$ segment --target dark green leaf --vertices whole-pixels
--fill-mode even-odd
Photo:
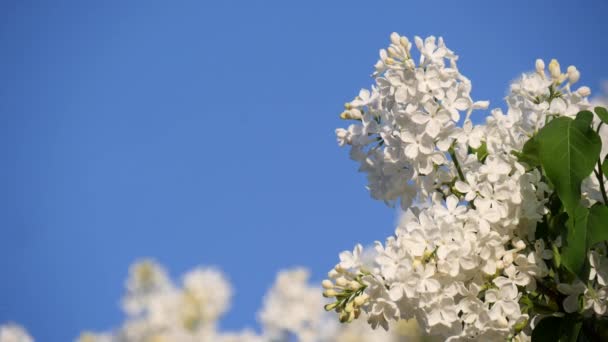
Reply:
[[[569,315],[564,318],[561,327],[561,336],[559,340],[561,342],[576,342],[578,338],[582,326],[582,322]]]
[[[599,107],[595,107],[594,110],[597,115],[601,120],[603,122],[608,124],[608,110],[605,109],[607,108]]]
[[[554,342],[559,340],[561,332],[560,328],[562,323],[562,318],[549,316],[542,319],[536,326],[532,333],[532,342]]]
[[[608,155],[604,160],[601,167],[604,174],[604,176],[608,178]]]
[[[583,116],[578,121],[567,117],[559,117],[548,123],[537,135],[540,161],[546,175],[554,187],[568,213],[572,214],[580,202],[581,192],[580,188],[582,180],[591,174],[599,155],[601,147],[601,141],[599,137],[587,124]]]
[[[584,111],[580,111],[577,115],[576,118],[577,122],[579,120],[583,122],[588,126],[592,126],[591,125],[593,118],[593,113],[589,111],[585,110]]]
[[[608,207],[600,204],[595,204],[589,211],[589,215],[587,221],[587,244],[588,248],[596,244],[596,243],[608,240]]]
[[[561,251],[561,262],[572,272],[579,275],[582,271],[586,259],[587,251],[587,226],[589,211],[586,207],[579,205],[575,210],[568,220],[567,225],[568,229],[564,238],[564,244]]]
[[[575,342],[577,339],[582,326],[582,322],[571,315],[568,315],[564,317],[557,317],[551,316],[543,318],[536,326],[532,333],[532,342],[557,342],[555,341],[564,342]]]
[[[525,143],[521,153],[517,155],[519,161],[527,164],[531,167],[535,167],[540,165],[538,140],[534,136]]]

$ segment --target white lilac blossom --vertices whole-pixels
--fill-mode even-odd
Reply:
[[[33,342],[33,339],[24,328],[16,324],[12,323],[8,323],[0,326],[0,342]]]
[[[290,341],[313,342],[397,342],[406,337],[414,341],[420,335],[416,321],[401,322],[390,332],[374,330],[362,321],[347,326],[339,324],[323,307],[327,302],[320,293],[320,288],[309,283],[309,271],[301,267],[279,272],[275,281],[263,299],[263,305],[258,314],[261,330],[246,329],[239,331],[225,331],[219,328],[219,321],[229,308],[232,291],[232,287],[223,274],[215,268],[198,267],[183,275],[181,284],[175,284],[160,265],[152,260],[146,259],[131,266],[123,305],[127,318],[120,328],[114,331],[99,333],[83,331],[77,342],[137,342],[141,341],[160,342],[178,341],[251,342],[286,342]],[[351,262],[359,264],[360,257],[351,255]]]
[[[372,265],[363,265],[358,256],[366,253],[359,244],[353,252],[341,252],[339,262],[324,283],[325,295],[336,299],[327,309],[338,311],[341,322],[351,322],[364,313],[373,329],[379,326],[390,331],[389,326],[402,319],[417,318],[425,332],[451,341],[503,339],[529,340],[531,331],[529,323],[536,313],[528,308],[529,294],[542,293],[546,282],[559,284],[554,296],[566,300],[560,304],[568,312],[593,312],[598,316],[606,313],[608,265],[604,252],[592,251],[589,255],[591,265],[590,282],[563,283],[546,264],[555,265],[553,248],[560,248],[560,240],[537,239],[535,232],[548,210],[552,189],[542,176],[540,170],[517,159],[525,143],[554,117],[575,117],[580,111],[592,108],[587,98],[590,92],[588,87],[573,88],[581,73],[572,65],[563,74],[557,60],[551,60],[546,72],[544,60],[536,60],[534,72],[524,74],[512,84],[506,98],[507,110],[492,109],[484,124],[475,125],[470,118],[474,110],[488,108],[488,101],[473,101],[470,94],[472,88],[470,80],[462,75],[456,64],[458,58],[445,44],[442,38],[414,38],[418,52],[414,53],[409,39],[392,33],[390,47],[380,51],[380,60],[375,64],[374,83],[370,90],[362,90],[356,98],[345,105],[347,113],[341,118],[354,121],[348,127],[336,129],[339,146],[350,146],[350,157],[361,165],[359,170],[367,174],[368,188],[372,197],[391,204],[398,203],[405,212],[394,234],[373,248],[375,255]],[[602,200],[598,179],[592,175],[583,182],[583,201],[593,204]],[[602,149],[608,152],[608,143],[603,143]],[[600,123],[596,117],[593,128]]]

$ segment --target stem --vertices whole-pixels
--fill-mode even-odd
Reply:
[[[458,173],[460,179],[464,182],[465,180],[465,178],[459,163],[454,150],[453,148],[450,148],[449,151],[451,157],[454,163]]]
[[[598,172],[596,175],[598,178],[600,188],[604,202],[605,205],[608,205],[608,197],[606,193],[603,176],[602,164],[600,159],[598,159]]]

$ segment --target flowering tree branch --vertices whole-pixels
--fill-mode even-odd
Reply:
[[[600,129],[608,120],[608,110],[597,106],[592,113],[588,87],[572,88],[581,79],[577,68],[570,65],[564,73],[556,60],[551,60],[547,70],[542,60],[536,60],[535,72],[525,74],[512,84],[506,100],[509,110],[493,109],[483,125],[474,125],[469,118],[472,111],[488,108],[488,101],[473,101],[470,96],[471,82],[457,69],[457,57],[441,39],[415,37],[413,45],[407,37],[392,33],[390,47],[382,50],[373,75],[375,83],[370,90],[362,90],[347,106],[341,118],[355,121],[345,129],[336,129],[339,145],[350,145],[351,156],[368,176],[368,187],[373,198],[400,204],[404,213],[394,235],[370,249],[357,245],[353,251],[341,253],[339,262],[324,283],[326,297],[337,299],[325,309],[338,311],[341,321],[350,322],[366,312],[372,328],[379,326],[390,329],[390,322],[417,317],[428,335],[437,335],[449,340],[556,340],[562,337],[592,339],[605,336],[608,289],[608,228],[608,202],[605,189],[605,152],[608,148],[608,136]],[[354,279],[359,285],[355,296],[350,287]],[[374,146],[376,140],[384,141],[382,145]]]

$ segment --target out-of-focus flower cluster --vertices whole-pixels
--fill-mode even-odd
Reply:
[[[131,265],[126,285],[126,293],[122,302],[126,318],[120,328],[106,332],[83,332],[75,341],[82,342],[203,342],[279,342],[283,341],[320,342],[387,342],[418,341],[420,336],[416,321],[400,322],[391,332],[375,331],[363,322],[346,326],[339,323],[322,308],[328,302],[321,296],[319,287],[309,284],[309,272],[303,268],[296,268],[279,272],[273,285],[263,299],[263,305],[257,316],[262,330],[246,329],[239,331],[227,331],[219,329],[218,324],[223,314],[229,310],[232,293],[232,287],[222,272],[215,268],[199,267],[184,274],[181,285],[174,284],[162,266],[152,260],[146,259]],[[0,342],[30,342],[34,341],[22,327],[14,324],[0,325]]]
[[[415,38],[413,45],[408,38],[392,33],[390,46],[381,52],[373,76],[375,83],[346,104],[341,118],[354,121],[349,127],[336,129],[339,146],[350,146],[350,156],[367,176],[371,197],[393,204],[399,203],[404,212],[393,236],[368,248],[357,245],[354,250],[341,253],[340,260],[324,283],[325,295],[336,300],[326,309],[338,311],[341,321],[349,322],[366,313],[371,327],[381,326],[388,330],[390,321],[417,318],[426,333],[450,340],[527,340],[534,324],[524,296],[533,293],[548,280],[559,282],[546,264],[553,258],[552,246],[558,248],[562,242],[535,238],[536,226],[547,212],[547,202],[553,190],[543,181],[538,168],[530,168],[518,161],[516,155],[530,138],[552,117],[574,117],[580,111],[590,108],[588,87],[573,87],[580,77],[579,70],[570,65],[564,73],[556,59],[550,62],[547,69],[543,60],[537,60],[534,72],[524,74],[512,84],[506,98],[507,110],[493,109],[484,124],[474,125],[470,117],[473,110],[488,108],[488,102],[471,100],[471,83],[458,69],[456,56],[439,37]],[[605,248],[598,248],[588,255],[592,268],[589,281],[559,284],[558,290],[569,299],[563,305],[566,310],[581,310],[590,315],[606,315],[608,263]],[[591,204],[601,200],[599,182],[593,174],[583,182],[583,199]],[[605,126],[600,132],[603,142],[601,160],[608,150],[608,130]],[[419,60],[415,62],[412,46],[416,47]]]
[[[299,268],[279,272],[273,286],[264,297],[263,306],[258,315],[261,328],[260,332],[250,329],[239,331],[226,331],[219,329],[218,324],[222,316],[229,309],[232,292],[232,287],[222,272],[213,268],[197,268],[185,274],[180,285],[173,283],[163,268],[153,260],[145,260],[132,265],[127,282],[127,292],[123,300],[123,306],[127,317],[124,323],[119,329],[103,333],[85,332],[79,337],[78,342],[99,342],[138,341],[161,342],[168,341],[267,342],[294,341],[310,342],[335,341],[354,342],[377,341],[398,342],[409,336],[413,342],[419,336],[416,322],[402,322],[398,328],[391,332],[375,331],[364,323],[347,326],[341,325],[322,308],[326,302],[320,294],[320,288],[309,284],[309,274],[307,270]]]
[[[12,323],[10,323],[0,326],[0,342],[33,342],[33,339],[24,328],[16,324]]]

